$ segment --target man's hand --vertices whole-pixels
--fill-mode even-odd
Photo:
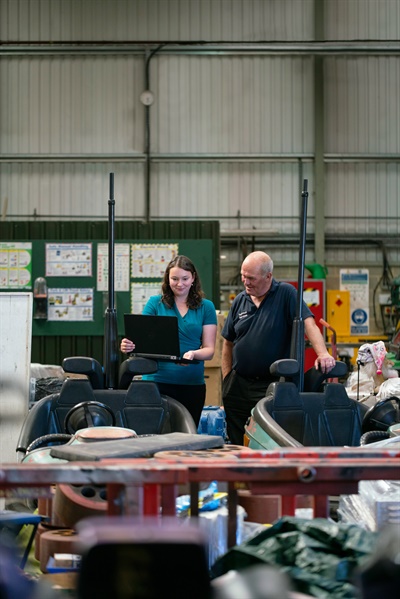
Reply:
[[[223,338],[222,355],[222,359],[221,366],[222,376],[223,380],[232,370],[233,354],[233,343]]]
[[[327,352],[325,354],[319,355],[316,359],[314,364],[315,368],[319,370],[323,373],[329,373],[334,367],[336,363],[335,359]]]

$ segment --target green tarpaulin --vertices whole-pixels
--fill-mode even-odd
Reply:
[[[342,524],[321,518],[310,520],[284,516],[273,525],[242,544],[234,547],[216,561],[211,572],[213,578],[220,576],[231,570],[240,570],[252,565],[263,563],[276,566],[290,577],[295,590],[322,599],[354,599],[359,596],[355,583],[354,575],[366,559],[373,552],[377,539],[377,533],[367,531],[355,525]]]

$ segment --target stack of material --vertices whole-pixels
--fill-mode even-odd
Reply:
[[[205,405],[218,406],[222,405],[222,390],[221,369],[222,347],[223,339],[221,335],[225,320],[225,316],[223,314],[217,313],[217,332],[215,352],[214,356],[212,360],[205,361],[206,400]]]
[[[379,480],[377,481],[361,481],[359,484],[359,493],[352,495],[344,495],[340,497],[338,512],[341,521],[351,524],[356,524],[362,527],[366,530],[377,531],[394,524],[400,525],[400,481],[389,481]]]

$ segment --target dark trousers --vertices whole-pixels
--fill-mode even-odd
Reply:
[[[253,409],[260,399],[265,398],[267,386],[275,379],[267,380],[251,379],[240,376],[236,371],[232,370],[225,378],[222,385],[222,398],[226,417],[227,435],[231,443],[237,445],[244,445],[244,429]]]
[[[202,410],[204,406],[206,394],[206,388],[205,384],[201,385],[186,385],[162,383],[157,383],[157,385],[161,394],[166,395],[175,399],[185,406],[190,413],[197,427],[198,427],[200,421]]]

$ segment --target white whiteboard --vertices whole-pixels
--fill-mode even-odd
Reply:
[[[12,293],[0,293],[0,462],[4,463],[17,461],[16,447],[23,422],[29,408],[29,389],[32,333],[32,308],[33,304],[32,293],[28,292],[16,292]]]

